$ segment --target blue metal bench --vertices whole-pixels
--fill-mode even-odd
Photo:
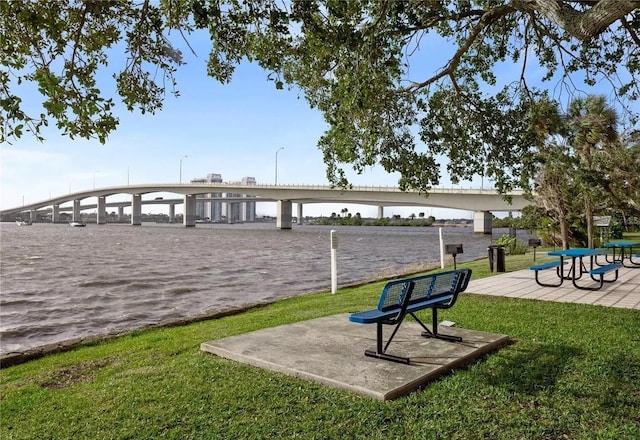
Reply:
[[[361,324],[377,324],[377,341],[376,350],[365,350],[365,356],[373,357],[397,362],[409,364],[410,358],[388,354],[387,349],[401,325],[407,315],[411,315],[423,328],[422,336],[460,342],[463,338],[438,333],[437,310],[451,308],[455,303],[459,293],[465,290],[471,277],[472,269],[459,269],[457,270],[391,281],[384,286],[378,305],[376,309],[356,313],[349,315],[349,321]],[[432,309],[432,326],[431,331],[414,313],[428,308]],[[383,325],[396,326],[385,344],[383,337]]]
[[[529,269],[535,271],[535,279],[538,284],[545,287],[558,287],[562,284],[564,279],[563,275],[561,271],[562,265],[567,263],[560,260],[556,260],[528,267]],[[551,268],[556,268],[557,275],[560,281],[556,284],[544,283],[539,280],[538,276],[538,272],[542,270],[550,269]]]
[[[604,282],[615,282],[618,278],[618,271],[622,266],[622,264],[616,263],[600,266],[596,268],[589,271],[589,273],[592,279],[600,283],[598,287],[588,289],[590,290],[598,290],[603,287]],[[611,271],[615,271],[615,278],[611,280],[605,280],[603,275]],[[595,278],[594,275],[600,276],[599,278]]]

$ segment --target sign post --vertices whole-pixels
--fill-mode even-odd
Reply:
[[[441,226],[439,229],[439,237],[440,251],[440,255],[441,269],[444,269],[445,265],[445,260],[444,262],[445,254],[445,250],[443,234],[443,229]]]
[[[331,293],[334,294],[337,292],[337,258],[338,240],[337,231],[331,229],[330,233],[331,251]]]
[[[446,244],[445,247],[446,254],[449,254],[453,256],[454,266],[454,270],[457,270],[456,259],[457,254],[459,254],[463,253],[463,245],[461,244]]]

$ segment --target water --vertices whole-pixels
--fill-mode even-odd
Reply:
[[[82,229],[60,224],[37,224],[24,228],[13,223],[2,223],[0,227],[0,355],[32,349],[77,338],[93,337],[139,328],[164,321],[186,318],[312,292],[330,290],[330,229],[338,230],[338,284],[344,285],[439,265],[438,229],[414,227],[333,227],[306,225],[285,231],[275,229],[275,224],[199,225],[195,228],[185,228],[179,225],[89,225]],[[463,243],[464,253],[458,256],[458,262],[485,256],[492,237],[473,234],[470,228],[445,228],[446,243]]]

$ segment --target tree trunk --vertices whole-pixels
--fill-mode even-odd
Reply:
[[[595,248],[594,233],[594,228],[593,209],[590,196],[589,194],[585,194],[585,212],[587,228],[588,248]]]
[[[565,215],[560,215],[559,218],[560,227],[560,231],[562,243],[562,248],[565,249],[569,249],[569,235],[568,233],[569,229],[568,222]]]

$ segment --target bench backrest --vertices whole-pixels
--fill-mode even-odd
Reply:
[[[401,306],[407,293],[411,295],[407,304],[410,304],[430,299],[434,299],[440,296],[447,296],[460,293],[465,290],[471,277],[471,269],[461,269],[450,271],[396,280],[387,283],[383,289],[378,306],[379,311],[386,311]],[[413,288],[411,292],[410,286],[413,282]]]

